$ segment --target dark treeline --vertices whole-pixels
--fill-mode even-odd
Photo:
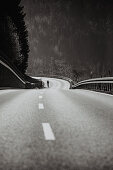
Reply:
[[[8,60],[14,65],[22,72],[20,73],[25,73],[26,70],[28,65],[28,55],[29,51],[28,38],[28,34],[24,20],[25,14],[23,11],[23,6],[20,5],[20,1],[22,0],[13,0],[9,1],[1,0],[0,11],[0,51],[5,54],[7,60]]]
[[[45,70],[49,72],[51,71],[51,66],[54,67],[54,73],[57,72],[55,69],[64,70],[64,65],[67,70],[67,66],[72,73],[75,77],[75,79],[79,78],[81,79],[93,77],[108,76],[113,76],[113,0],[51,0],[34,0],[30,1],[26,0],[23,0],[23,4],[25,4],[27,15],[26,19],[29,30],[30,46],[31,48],[28,72],[35,72],[38,74],[37,69],[39,72],[42,68],[42,73]],[[62,67],[59,62],[63,64]],[[72,69],[70,69],[70,64],[71,66]]]

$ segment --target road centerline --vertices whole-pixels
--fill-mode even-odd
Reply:
[[[39,103],[39,109],[44,109],[44,107],[43,103]]]
[[[40,99],[42,99],[44,97],[40,95],[39,98]]]
[[[51,127],[49,123],[42,123],[43,130],[44,132],[45,140],[55,140],[55,137]]]

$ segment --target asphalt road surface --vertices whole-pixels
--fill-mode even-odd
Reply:
[[[44,79],[45,83],[45,89],[17,90],[0,90],[0,170],[113,170],[113,96],[85,90],[69,90],[69,83],[65,81],[57,79],[49,79],[50,82],[50,88],[46,88],[46,82],[48,79]]]

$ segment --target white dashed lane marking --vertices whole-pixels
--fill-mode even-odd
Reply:
[[[51,127],[49,123],[42,123],[43,130],[44,132],[45,140],[55,140],[55,137]]]
[[[42,99],[44,97],[40,96],[39,95],[39,99]]]
[[[39,103],[39,109],[44,109],[44,107],[43,103]]]

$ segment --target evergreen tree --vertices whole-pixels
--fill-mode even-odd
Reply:
[[[20,6],[20,4],[21,0],[14,0],[6,2],[2,0],[3,2],[1,7],[0,5],[0,36],[3,41],[0,44],[0,50],[4,52],[11,63],[15,64],[16,67],[23,73],[25,73],[26,70],[28,65],[28,55],[29,51],[28,38],[28,34],[24,19],[25,15],[25,14],[23,11],[23,6]]]

